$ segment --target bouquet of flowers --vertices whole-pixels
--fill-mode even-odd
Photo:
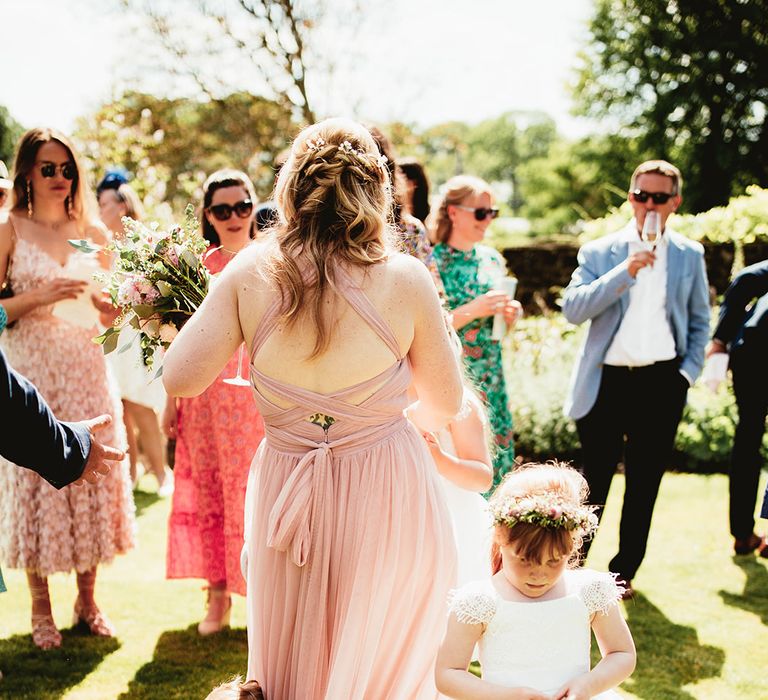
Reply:
[[[137,330],[144,365],[152,367],[155,351],[159,348],[166,349],[184,324],[202,302],[209,290],[210,274],[203,264],[203,254],[208,244],[200,234],[192,205],[187,206],[184,224],[163,232],[157,223],[146,225],[127,217],[123,219],[125,235],[113,240],[107,248],[117,255],[112,271],[98,276],[115,307],[122,310],[114,325],[95,338],[94,342],[102,344],[105,355],[115,350],[122,330],[129,326]],[[90,253],[96,249],[87,241],[69,241],[76,248]],[[127,343],[120,348],[120,352],[127,350],[133,343]],[[161,375],[162,367],[156,375]]]

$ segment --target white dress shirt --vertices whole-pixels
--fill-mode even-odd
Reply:
[[[636,283],[629,289],[629,303],[619,328],[606,354],[604,363],[612,366],[639,367],[673,359],[677,354],[672,330],[667,318],[666,307],[667,265],[667,238],[662,235],[655,249],[656,260],[653,265],[642,268],[637,272]],[[639,239],[634,218],[623,232],[620,240],[628,242],[628,255],[648,249],[648,245]]]

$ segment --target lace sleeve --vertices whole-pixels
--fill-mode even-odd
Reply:
[[[618,604],[624,590],[622,586],[616,582],[616,574],[591,572],[591,575],[581,589],[581,597],[590,615],[600,612],[604,615],[608,613],[613,606]]]
[[[458,621],[465,624],[489,624],[496,611],[496,602],[492,594],[481,585],[475,584],[469,584],[461,588],[453,591],[449,595],[449,609],[451,613],[455,614]]]

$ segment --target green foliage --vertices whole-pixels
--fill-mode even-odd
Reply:
[[[4,161],[10,172],[12,170],[14,153],[16,144],[24,132],[23,128],[19,123],[15,121],[6,107],[0,105],[0,160]]]
[[[768,187],[768,128],[766,124],[768,41],[765,19],[768,12],[767,0],[597,0],[587,46],[580,56],[582,61],[574,91],[577,111],[594,118],[605,118],[609,129],[621,124],[621,135],[637,138],[640,149],[677,163],[687,179],[684,206],[696,213],[727,202],[729,197],[753,183]]]
[[[522,320],[510,336],[505,350],[507,379],[516,432],[516,452],[528,459],[562,459],[573,460],[578,458],[579,442],[574,423],[564,415],[562,408],[565,400],[571,374],[586,327],[575,328],[559,314],[551,317],[533,317]],[[689,391],[688,402],[677,434],[673,467],[685,471],[699,472],[726,471],[729,464],[737,412],[730,388],[723,385],[716,395],[700,383]],[[768,432],[763,443],[763,453],[768,459]]]
[[[708,211],[697,214],[672,215],[669,220],[670,227],[694,240],[721,243],[731,242],[741,245],[752,243],[759,240],[768,240],[768,190],[754,185],[747,188],[746,193],[732,198],[726,206],[714,208]],[[591,240],[621,228],[633,216],[631,205],[626,201],[622,206],[603,218],[585,223],[580,241]]]
[[[529,160],[545,156],[556,137],[554,120],[541,112],[508,112],[472,125],[461,122],[449,122],[433,126],[421,131],[402,123],[394,123],[385,127],[399,155],[417,157],[428,171],[434,188],[438,188],[454,175],[466,173],[474,174],[496,185],[503,202],[515,211],[522,203],[518,179],[518,169]]]
[[[127,93],[120,98],[103,106],[94,114],[79,121],[74,135],[90,159],[93,172],[102,173],[111,166],[123,166],[136,177],[132,182],[151,214],[166,221],[173,220],[172,213],[160,207],[164,201],[177,211],[182,211],[187,203],[201,200],[201,186],[207,174],[224,167],[232,167],[243,170],[252,178],[260,196],[267,197],[271,191],[274,177],[273,162],[277,154],[286,147],[295,127],[289,112],[277,103],[245,93],[234,93],[222,99],[202,102],[188,99],[166,99],[140,93]]]
[[[542,235],[562,233],[577,234],[584,222],[602,216],[625,199],[630,172],[645,158],[638,151],[636,141],[615,135],[593,135],[574,142],[556,140],[546,153],[522,164],[518,172],[523,203],[521,214],[531,220],[532,229]]]

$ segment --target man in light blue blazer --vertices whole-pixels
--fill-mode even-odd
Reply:
[[[575,419],[582,447],[583,470],[590,487],[590,502],[603,508],[618,462],[624,462],[626,486],[621,519],[619,550],[608,566],[627,586],[626,598],[634,595],[631,583],[644,557],[653,510],[661,480],[671,453],[688,391],[702,369],[710,322],[709,293],[702,246],[666,228],[666,220],[681,204],[682,177],[678,169],[665,161],[645,161],[632,174],[628,197],[635,216],[624,229],[584,245],[578,253],[578,265],[564,294],[563,313],[571,323],[589,322],[588,333],[574,369],[564,411]],[[655,218],[658,224],[654,232],[647,224]]]

